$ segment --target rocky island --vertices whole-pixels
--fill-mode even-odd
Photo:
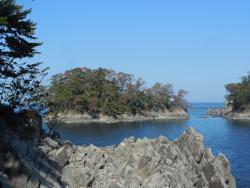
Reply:
[[[165,84],[157,83],[149,88],[145,87],[145,82],[141,79],[135,79],[133,75],[121,72],[116,72],[112,70],[100,68],[92,70],[85,67],[65,71],[65,73],[54,75],[49,86],[45,92],[44,105],[49,111],[49,112],[45,119],[48,121],[55,119],[60,122],[67,123],[85,123],[98,122],[105,123],[128,122],[150,120],[188,119],[188,105],[184,98],[187,92],[181,89],[175,94],[171,84]]]
[[[177,140],[170,141],[166,138],[161,136],[155,139],[138,139],[131,137],[123,140],[120,144],[106,147],[97,147],[93,145],[74,145],[68,141],[62,142],[58,134],[54,132],[49,134],[45,134],[41,127],[41,118],[34,112],[26,112],[21,114],[7,113],[1,114],[0,119],[1,128],[0,137],[0,148],[2,152],[0,154],[0,187],[38,188],[47,187],[70,187],[74,188],[83,187],[163,187],[175,188],[177,187],[218,188],[236,188],[235,179],[231,173],[230,164],[227,158],[222,154],[214,156],[211,150],[206,148],[203,143],[203,137],[192,128],[187,129]]]
[[[209,109],[207,113],[208,116],[212,116],[223,117],[228,119],[237,120],[250,120],[250,72],[248,75],[241,78],[241,82],[237,83],[231,83],[226,85],[225,87],[228,92],[226,96],[226,100],[224,108],[219,109]]]

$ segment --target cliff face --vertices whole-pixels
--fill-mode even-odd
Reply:
[[[6,126],[7,122],[1,119],[1,148],[0,156],[1,160],[0,169],[0,187],[28,187],[32,188],[49,187],[132,187],[169,187],[173,188],[180,187],[195,187],[199,188],[203,187],[216,188],[226,187],[235,188],[235,180],[231,173],[230,163],[222,153],[214,157],[211,151],[204,147],[202,136],[190,128],[181,136],[176,141],[170,141],[166,138],[162,137],[155,139],[136,139],[132,137],[126,139],[117,146],[102,147],[88,146],[75,146],[68,142],[62,143],[56,134],[46,135],[42,133],[40,137],[29,139],[24,139],[11,130]],[[34,124],[34,121],[29,122]]]
[[[143,121],[150,120],[184,120],[189,118],[188,113],[182,109],[175,109],[174,111],[156,112],[147,112],[143,115],[135,115],[125,114],[121,115],[116,118],[114,118],[110,116],[100,115],[100,117],[96,119],[93,119],[90,115],[86,114],[68,113],[62,113],[58,114],[58,118],[56,119],[60,122],[65,123],[94,123],[92,122],[99,123],[108,123],[129,122]],[[47,116],[47,120],[51,119],[49,118],[51,117]]]

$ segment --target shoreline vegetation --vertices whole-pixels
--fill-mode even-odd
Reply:
[[[250,120],[250,73],[247,74],[249,75],[241,77],[241,82],[237,83],[230,83],[226,85],[225,86],[226,89],[228,93],[226,96],[226,101],[225,105],[223,109],[209,109],[207,113],[207,116],[223,117],[228,119],[237,120]]]
[[[45,90],[44,106],[48,107],[48,113],[44,120],[51,121],[56,121],[66,123],[81,123],[100,122],[104,123],[127,122],[150,120],[177,119],[188,119],[188,105],[184,98],[187,93],[186,91],[182,89],[175,93],[171,84],[156,83],[151,87],[146,87],[142,78],[136,79],[133,75],[122,72],[116,72],[112,70],[100,68],[91,70],[91,69],[85,67],[65,71],[64,73],[53,75],[50,84]]]

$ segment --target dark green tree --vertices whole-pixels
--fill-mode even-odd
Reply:
[[[46,69],[40,71],[39,67],[41,63],[28,63],[29,59],[39,52],[35,49],[42,44],[36,41],[35,32],[36,24],[31,21],[26,17],[30,14],[31,10],[24,10],[22,6],[16,4],[14,0],[0,0],[0,105],[8,105],[14,108],[17,107],[23,107],[31,104],[36,102],[40,96],[41,92],[39,92],[40,83],[42,78],[46,75]]]
[[[248,75],[241,78],[241,82],[239,83],[231,83],[226,85],[225,87],[228,93],[226,96],[226,100],[227,99],[229,105],[232,106],[233,111],[243,111],[250,110],[250,72]]]

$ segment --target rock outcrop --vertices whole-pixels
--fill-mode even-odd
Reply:
[[[104,148],[100,148],[93,146],[79,146],[74,148],[74,154],[70,155],[68,168],[74,178],[71,182],[73,182],[79,186],[88,187],[175,187],[209,187],[213,188],[226,187],[235,187],[235,181],[232,175],[229,162],[223,154],[214,157],[211,151],[205,148],[202,142],[203,140],[202,136],[198,134],[190,127],[182,136],[175,141],[169,141],[163,137],[156,139],[136,139],[132,137],[126,139],[118,145]]]
[[[230,112],[232,113],[228,113],[225,117],[228,119],[235,120],[250,120],[250,112],[237,112],[239,113],[235,112]]]
[[[250,120],[250,112],[234,112],[230,110],[217,108],[213,108],[215,109],[208,109],[207,114],[206,112],[206,117],[221,117],[232,120]]]
[[[212,108],[208,109],[208,110],[206,114],[206,117],[226,117],[226,116],[228,112],[226,111],[224,110],[226,109],[220,108]]]
[[[224,107],[225,108],[212,108],[208,109],[207,113],[206,113],[205,117],[222,117],[231,120],[250,120],[250,111],[240,111],[238,112],[233,110],[232,106],[230,105],[228,101],[226,101]]]
[[[6,122],[1,121],[1,143],[0,147],[1,151],[0,156],[1,160],[0,169],[0,187],[28,187],[32,188],[53,187],[102,187],[106,188],[110,187],[151,187],[188,188],[192,187],[201,188],[232,188],[236,187],[234,178],[231,173],[230,164],[226,157],[222,154],[214,157],[210,149],[206,149],[203,143],[203,137],[190,128],[182,135],[174,141],[170,141],[166,138],[161,136],[156,139],[136,139],[132,137],[126,139],[118,145],[105,147],[87,146],[76,146],[68,142],[61,142],[56,134],[41,134],[38,140],[23,139],[10,130],[6,126]]]
[[[130,122],[142,121],[153,120],[185,120],[189,118],[188,114],[185,110],[181,109],[176,109],[172,111],[158,112],[145,112],[144,115],[138,115],[124,114],[116,117],[116,118],[109,116],[103,115],[99,115],[99,117],[95,119],[94,119],[89,115],[85,113],[86,114],[69,113],[71,112],[65,113],[59,113],[57,119],[58,122],[65,123],[109,123]],[[45,120],[50,121],[51,117],[48,115],[45,119]]]

